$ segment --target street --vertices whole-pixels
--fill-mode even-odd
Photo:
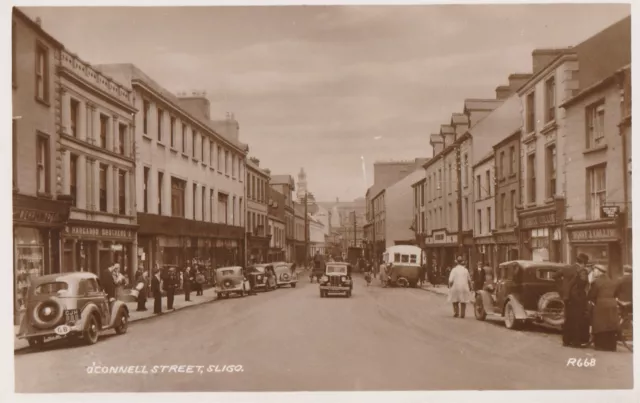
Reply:
[[[369,288],[361,277],[356,277],[353,297],[320,298],[317,286],[302,275],[297,289],[285,288],[256,296],[215,301],[174,314],[133,324],[124,336],[115,336],[109,331],[93,346],[68,346],[56,341],[42,351],[24,350],[15,355],[16,392],[176,392],[219,391],[308,391],[439,390],[608,389],[632,388],[632,354],[622,349],[614,353],[562,348],[559,334],[539,329],[512,331],[505,329],[501,322],[477,322],[469,306],[466,319],[453,318],[445,297],[421,289],[382,289],[376,279]],[[88,374],[87,367],[93,366],[145,366],[148,373],[154,365],[203,365],[204,373]],[[241,373],[207,372],[209,365],[225,365],[242,366]],[[596,366],[579,368],[566,365],[570,358],[593,358]]]

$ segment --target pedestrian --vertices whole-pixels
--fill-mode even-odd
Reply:
[[[594,265],[593,276],[595,280],[592,284],[588,294],[588,298],[592,307],[592,313],[591,322],[594,345],[595,349],[601,351],[616,351],[617,347],[617,335],[619,324],[619,319],[617,302],[615,298],[617,283],[609,278],[606,273],[607,269],[600,265]]]
[[[164,289],[166,293],[167,297],[167,310],[176,310],[173,306],[176,287],[178,286],[178,279],[175,268],[171,266],[165,280],[163,281],[164,285]]]
[[[426,263],[425,263],[421,265],[419,271],[419,279],[418,279],[420,287],[424,286],[423,285],[426,281]]]
[[[162,296],[161,288],[162,282],[160,269],[156,267],[154,268],[153,277],[151,281],[151,289],[154,300],[154,314],[162,314],[161,304]]]
[[[251,275],[249,275],[249,269],[245,267],[243,270],[244,277],[248,279],[250,288],[249,291],[249,295],[257,295],[255,288],[255,276]]]
[[[380,274],[380,279],[382,286],[386,288],[388,285],[387,269],[387,265],[383,262],[382,261],[379,268]]]
[[[562,299],[565,303],[565,307],[569,297],[569,291],[574,279],[577,274],[578,270],[582,268],[586,268],[587,263],[588,265],[589,258],[585,253],[579,253],[576,259],[576,264],[571,266],[566,267],[556,272],[553,279],[557,282],[558,291]]]
[[[147,311],[146,305],[147,297],[147,292],[149,283],[148,282],[148,272],[144,271],[141,274],[136,283],[136,288],[139,292],[137,300],[137,307],[136,311]]]
[[[197,291],[196,294],[198,296],[202,296],[203,294],[203,288],[206,281],[205,275],[204,274],[202,268],[198,268],[198,271],[195,278],[196,280]]]
[[[454,317],[465,318],[466,304],[471,302],[471,281],[469,271],[462,265],[463,261],[462,257],[458,255],[457,262],[458,263],[451,271],[448,278],[449,292],[448,301],[453,304],[454,313]]]
[[[189,302],[190,300],[191,287],[194,282],[193,274],[192,274],[190,266],[187,266],[183,274],[183,287],[185,298],[185,302]]]
[[[632,267],[629,265],[625,265],[623,268],[623,275],[618,281],[615,297],[619,300],[623,302],[628,303],[632,302],[633,297],[632,290]]]
[[[116,287],[113,275],[114,265],[112,264],[103,269],[101,273],[100,279],[100,283],[104,291],[107,295],[108,300],[111,302],[115,300],[116,292]]]
[[[473,279],[474,291],[479,291],[483,289],[486,279],[486,274],[482,260],[477,263],[477,268],[474,272],[472,277]]]
[[[563,346],[570,347],[583,347],[587,345],[589,340],[588,300],[587,298],[588,278],[588,271],[584,268],[580,268],[569,287],[568,299],[565,303],[565,320],[563,326]]]

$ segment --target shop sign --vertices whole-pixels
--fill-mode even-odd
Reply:
[[[505,244],[515,244],[517,243],[517,239],[515,235],[513,234],[497,234],[495,235],[496,243]]]
[[[61,221],[61,219],[58,213],[37,210],[18,208],[14,207],[13,212],[13,220],[18,221],[38,223],[43,223],[50,224]]]
[[[620,207],[618,206],[602,206],[601,209],[601,217],[606,218],[617,218],[620,212]]]
[[[609,241],[615,241],[619,240],[618,231],[614,228],[594,228],[596,229],[575,230],[570,232],[570,239],[572,242],[587,241],[602,241],[600,240]]]
[[[124,229],[118,229],[100,228],[88,227],[66,226],[65,229],[65,233],[70,235],[84,237],[108,238],[113,239],[113,238],[120,239],[125,239],[129,240],[134,238],[134,232],[130,230]]]
[[[123,245],[121,244],[112,244],[111,246],[111,250],[114,251],[122,251],[123,249]]]
[[[555,224],[556,222],[556,216],[555,212],[551,212],[546,214],[535,216],[523,218],[521,220],[521,228],[529,228],[542,227]]]
[[[479,245],[483,245],[492,244],[493,242],[493,238],[491,237],[484,237],[482,238],[475,238],[475,243]]]

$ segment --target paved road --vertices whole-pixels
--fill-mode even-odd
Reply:
[[[456,390],[572,389],[620,389],[632,387],[632,354],[625,351],[609,353],[562,348],[557,334],[541,331],[509,331],[499,324],[478,322],[472,316],[465,319],[454,319],[443,297],[418,289],[383,289],[378,286],[366,287],[359,277],[352,298],[321,299],[316,285],[302,281],[296,289],[287,288],[253,297],[216,301],[169,316],[133,324],[126,335],[103,338],[94,346],[69,347],[55,344],[40,352],[21,352],[16,355],[16,392],[148,392],[193,391]],[[86,369],[93,363],[104,366],[145,366],[148,372],[156,365],[203,365],[203,373],[110,374],[88,375]],[[567,359],[572,358],[595,358],[596,366],[587,368],[567,367]],[[230,373],[206,372],[209,365],[242,365],[242,372]]]

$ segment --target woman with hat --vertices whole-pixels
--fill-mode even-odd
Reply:
[[[617,283],[610,279],[607,275],[607,269],[600,265],[594,265],[592,273],[594,280],[588,294],[588,298],[593,308],[592,313],[591,322],[594,345],[596,350],[605,351],[616,351],[617,347],[617,339],[618,323],[619,319],[617,303],[615,297]]]
[[[458,256],[456,260],[457,264],[450,272],[448,281],[449,287],[449,292],[448,301],[453,304],[454,313],[454,317],[464,318],[465,316],[466,304],[472,301],[471,286],[471,279],[469,271],[463,266],[463,260],[461,256]]]

